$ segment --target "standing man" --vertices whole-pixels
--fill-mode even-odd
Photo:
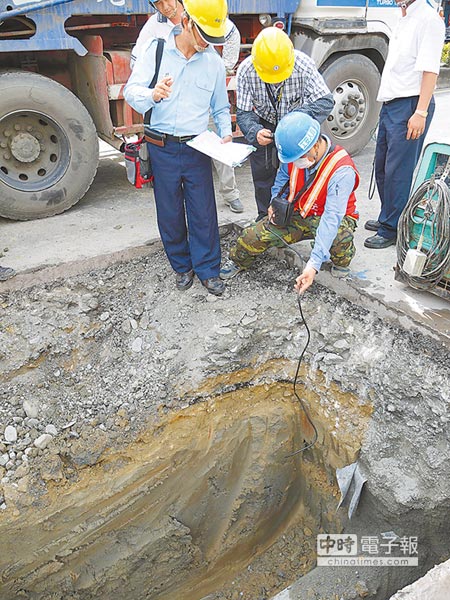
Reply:
[[[147,21],[140,33],[131,54],[131,67],[133,68],[135,62],[150,38],[162,38],[166,40],[173,28],[181,23],[183,11],[183,4],[178,0],[154,0],[151,4],[156,11]],[[222,196],[225,203],[233,213],[241,213],[244,209],[240,200],[240,194],[236,182],[234,169],[214,159],[213,164],[217,173],[219,188],[219,192]],[[223,45],[215,48],[221,56],[225,65],[226,74],[232,73],[239,57],[241,36],[235,24],[227,17],[226,24],[225,41]],[[209,124],[214,129],[214,121],[210,117]]]
[[[343,148],[331,145],[330,139],[320,133],[319,122],[302,112],[293,112],[282,118],[275,132],[275,142],[281,164],[272,191],[272,198],[280,195],[295,206],[289,224],[277,225],[277,213],[271,204],[268,210],[268,216],[246,228],[230,251],[229,259],[222,267],[220,275],[223,279],[228,279],[249,268],[257,257],[273,246],[282,247],[284,242],[291,244],[306,239],[314,239],[314,245],[310,258],[303,271],[296,281],[296,288],[301,294],[311,285],[323,262],[331,258],[333,276],[340,277],[347,275],[349,271],[348,267],[355,253],[354,234],[359,216],[356,207],[355,191],[359,182],[359,175],[351,158]]]
[[[152,90],[148,87],[155,71],[156,39],[151,38],[139,56],[124,91],[125,99],[134,109],[143,114],[152,109],[150,129],[147,136],[149,152],[154,172],[154,190],[159,231],[170,263],[176,274],[176,287],[180,290],[190,289],[195,273],[210,293],[221,296],[225,284],[219,279],[220,259],[220,243],[210,158],[188,146],[186,142],[206,130],[210,111],[224,142],[231,141],[231,123],[225,78],[225,68],[219,55],[210,45],[219,45],[224,43],[227,0],[185,0],[181,26],[173,29],[165,45],[161,63],[159,81]]]
[[[217,174],[219,186],[219,191],[222,196],[223,200],[233,213],[242,213],[244,210],[240,197],[239,190],[236,183],[234,168],[228,166],[214,159],[213,164]],[[241,36],[239,31],[235,24],[227,17],[226,26],[225,44],[221,47],[215,48],[221,55],[224,63],[227,75],[232,74],[238,61],[240,52]]]
[[[262,30],[253,43],[251,56],[243,61],[237,70],[237,122],[249,144],[255,145],[257,150],[250,155],[250,159],[258,214],[256,221],[265,217],[271,200],[271,188],[274,182],[278,165],[276,150],[273,141],[273,133],[280,119],[285,115],[293,111],[301,111],[313,117],[320,123],[330,114],[334,104],[333,97],[311,58],[302,52],[295,50],[291,41],[286,33],[275,27],[269,27]]]
[[[140,32],[135,45],[132,50],[130,64],[132,68],[145,47],[150,38],[162,38],[167,40],[174,26],[180,24],[182,16],[184,10],[182,2],[175,0],[158,0],[150,1],[149,2],[156,12],[150,17],[142,28]]]
[[[384,68],[377,100],[383,103],[380,115],[375,158],[375,176],[381,203],[381,210],[377,220],[368,220],[364,228],[378,233],[365,240],[364,246],[373,249],[381,249],[395,244],[399,218],[408,200],[414,170],[419,158],[423,143],[435,110],[433,95],[440,66],[440,59],[444,41],[445,27],[437,12],[424,0],[395,0],[401,10],[401,18],[390,40],[388,56]]]

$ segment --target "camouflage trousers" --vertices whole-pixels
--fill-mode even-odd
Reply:
[[[284,247],[284,243],[271,232],[271,228],[289,244],[293,244],[302,240],[314,239],[320,222],[321,216],[302,217],[297,211],[292,217],[290,225],[286,228],[277,227],[271,223],[267,229],[268,217],[246,228],[238,239],[235,246],[231,248],[229,256],[234,262],[245,269],[250,267],[257,256],[263,253],[270,247]],[[353,235],[357,225],[357,221],[353,217],[345,216],[342,221],[330,250],[331,261],[337,266],[344,267],[348,266],[356,252]]]

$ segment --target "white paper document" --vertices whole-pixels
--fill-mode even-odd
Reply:
[[[257,149],[254,146],[238,143],[231,142],[227,143],[223,143],[220,137],[215,132],[209,131],[205,131],[186,143],[195,149],[231,167],[236,167],[241,165],[251,153]]]

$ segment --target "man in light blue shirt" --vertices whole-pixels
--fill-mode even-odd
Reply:
[[[225,68],[219,54],[208,44],[219,45],[224,43],[225,25],[227,5],[225,0],[212,0],[205,6],[204,0],[185,0],[185,11],[180,26],[174,28],[165,45],[161,62],[158,81],[154,88],[148,88],[154,75],[157,40],[152,38],[148,41],[138,59],[124,91],[125,100],[137,111],[143,114],[152,109],[150,125],[151,133],[146,137],[154,175],[154,188],[158,225],[167,256],[176,274],[176,285],[179,290],[190,289],[195,273],[211,294],[220,295],[224,290],[224,283],[219,279],[220,259],[220,244],[211,165],[211,159],[188,146],[186,142],[207,129],[210,112],[224,142],[231,141],[231,120],[225,80]]]
[[[150,38],[162,38],[167,40],[173,28],[181,23],[184,8],[182,2],[178,0],[156,0],[150,3],[156,11],[145,24],[140,33],[131,54],[130,66],[133,67],[142,50]],[[217,174],[218,188],[224,202],[232,212],[240,213],[244,211],[240,198],[240,194],[236,184],[234,169],[225,164],[213,159],[213,166]],[[239,58],[241,36],[236,26],[227,17],[225,40],[224,45],[216,48],[223,60],[227,74],[232,72]],[[211,117],[208,127],[215,130],[214,123]]]

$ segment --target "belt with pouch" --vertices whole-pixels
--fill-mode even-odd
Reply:
[[[175,136],[168,134],[164,134],[167,141],[172,141],[180,143],[185,143],[193,139],[196,135],[176,136]]]
[[[175,136],[168,134],[162,133],[149,129],[146,126],[144,132],[144,137],[146,141],[157,146],[164,147],[166,141],[171,141],[179,143],[185,143],[193,139],[197,135]]]

